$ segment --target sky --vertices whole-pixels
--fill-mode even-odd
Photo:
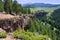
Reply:
[[[60,0],[16,0],[19,2],[17,3],[24,4],[30,3],[28,4],[35,3],[44,3],[55,4],[60,4]]]

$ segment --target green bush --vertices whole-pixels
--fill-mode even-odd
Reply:
[[[17,31],[13,32],[13,37],[16,38],[23,38],[25,40],[44,40],[44,38],[48,38],[49,37],[45,35],[41,35],[37,36],[33,33],[31,32],[27,32],[23,30],[21,31],[15,30]]]
[[[6,38],[7,34],[6,32],[1,32],[0,34],[0,38]]]

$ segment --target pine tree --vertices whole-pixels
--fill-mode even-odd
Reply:
[[[37,18],[33,21],[31,18],[28,25],[30,27],[29,30],[29,31],[34,32],[38,32],[39,34],[48,35],[52,40],[56,40],[57,37],[56,34],[55,30],[53,30],[51,29],[51,25],[45,22],[43,22],[39,20]],[[58,37],[58,39],[59,39],[59,38]]]
[[[11,5],[12,1],[11,3],[12,0],[4,0],[4,11],[9,14],[11,14],[12,8],[12,3]]]
[[[27,10],[28,14],[31,14],[31,11],[29,7]]]
[[[28,13],[27,8],[23,8],[23,12],[21,13],[27,14]]]
[[[0,12],[2,12],[4,10],[3,5],[3,4],[2,0],[0,0]]]
[[[16,0],[14,0],[13,4],[12,8],[13,6],[13,12],[15,12],[17,14],[21,12],[22,12],[23,9],[21,5],[19,4],[18,3]]]
[[[30,19],[28,24],[29,28],[30,26],[29,31],[34,32],[36,32],[35,24],[34,21],[33,21]]]

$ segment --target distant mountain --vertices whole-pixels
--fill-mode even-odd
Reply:
[[[23,4],[23,7],[30,8],[41,7],[58,7],[59,6],[60,8],[60,4],[51,4],[39,3],[33,3],[31,4]]]

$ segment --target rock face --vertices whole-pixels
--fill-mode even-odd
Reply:
[[[30,16],[25,15],[19,16],[15,16],[8,14],[0,14],[0,28],[1,28],[5,30],[7,31],[5,32],[12,32],[17,29],[24,29],[24,28],[28,21],[30,17]]]
[[[5,32],[5,29],[4,31],[1,27],[0,29],[0,33],[3,32]]]
[[[0,28],[1,28],[7,31],[8,32],[14,31],[15,30],[21,27],[22,29],[21,25],[21,21],[22,19],[16,16],[13,16],[4,14],[0,14],[1,15],[0,20]]]

